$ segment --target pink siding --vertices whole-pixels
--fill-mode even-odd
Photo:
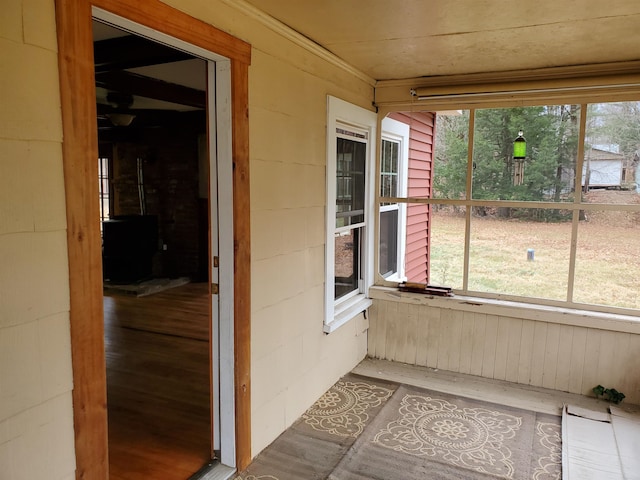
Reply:
[[[431,160],[431,153],[429,152],[412,150],[411,152],[410,150],[410,156],[416,160],[429,161]]]
[[[390,117],[410,126],[408,189],[408,197],[430,198],[432,181],[431,175],[433,156],[432,157],[435,125],[435,114],[426,112],[391,113]],[[408,281],[428,283],[429,250],[429,218],[430,208],[426,205],[409,205],[407,209],[407,235],[405,259],[405,272]]]

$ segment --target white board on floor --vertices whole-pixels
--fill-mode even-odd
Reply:
[[[619,453],[622,470],[625,480],[640,480],[640,415],[626,412],[615,406],[610,406],[612,425],[617,446]]]
[[[565,406],[563,410],[562,436],[563,460],[563,480],[624,480],[615,437],[611,423],[607,421],[602,421],[602,414],[590,415],[599,419],[590,418],[569,413],[572,408]],[[589,415],[582,410],[581,415]]]

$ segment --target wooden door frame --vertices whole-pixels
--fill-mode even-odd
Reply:
[[[250,354],[250,243],[248,81],[251,48],[249,44],[156,0],[55,0],[56,12],[63,133],[64,138],[62,146],[66,201],[69,272],[71,343],[74,388],[73,403],[77,479],[108,479],[108,451],[106,377],[104,347],[101,247],[98,210],[97,177],[97,163],[98,159],[92,27],[92,7],[96,7],[228,58],[231,63],[234,273],[234,320],[236,465],[240,471],[251,461]]]

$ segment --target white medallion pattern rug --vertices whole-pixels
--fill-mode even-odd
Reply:
[[[333,386],[291,427],[255,458],[247,470],[239,473],[235,480],[486,480],[497,479],[520,480],[561,480],[561,446],[560,417],[532,412],[363,377],[349,374]]]
[[[328,478],[332,480],[421,480],[425,479],[456,480],[506,479],[511,480],[561,480],[559,435],[560,417],[533,412],[401,385],[369,424]]]
[[[514,469],[512,453],[506,441],[513,438],[522,424],[522,418],[512,415],[484,408],[461,408],[443,399],[420,395],[405,395],[402,399],[398,418],[390,423],[374,437],[373,442],[386,448],[417,456],[438,457],[442,460],[457,466],[509,479],[513,478]]]
[[[369,419],[369,412],[372,408],[381,406],[392,394],[393,390],[361,381],[339,381],[316,402],[303,416],[304,422],[316,430],[326,432],[336,436],[357,437],[363,430]]]
[[[246,471],[240,473],[235,480],[317,480],[326,479],[361,434],[391,396],[397,387],[394,383],[365,378],[349,374],[336,383],[289,428],[268,447],[256,457]]]
[[[536,426],[536,439],[538,443],[545,451],[539,457],[535,466],[533,477],[534,480],[561,480],[562,446],[561,425],[556,423],[542,422],[538,422]]]

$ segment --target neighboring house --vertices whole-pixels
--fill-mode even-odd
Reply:
[[[629,402],[640,403],[640,324],[637,310],[624,314],[604,308],[586,312],[562,301],[539,304],[470,297],[452,300],[407,294],[385,287],[385,279],[428,281],[430,191],[434,111],[494,104],[485,84],[501,89],[510,82],[514,104],[533,102],[543,92],[557,102],[560,94],[577,96],[570,88],[560,93],[541,84],[520,86],[522,73],[483,75],[498,70],[524,70],[541,82],[574,83],[579,94],[603,98],[602,90],[590,91],[576,71],[619,85],[609,99],[640,98],[639,58],[589,56],[593,48],[545,29],[544,35],[572,49],[557,61],[561,72],[544,70],[549,49],[538,46],[537,65],[520,64],[534,35],[524,35],[521,26],[491,30],[491,40],[515,31],[516,51],[492,51],[481,70],[465,71],[464,48],[414,53],[413,47],[401,51],[407,79],[379,75],[378,46],[365,34],[386,31],[384,9],[359,33],[361,52],[372,64],[369,75],[294,30],[251,5],[280,5],[287,13],[303,2],[249,2],[226,0],[36,0],[4,1],[0,30],[0,330],[0,479],[105,480],[108,461],[102,306],[102,280],[96,98],[92,17],[204,59],[207,65],[207,128],[211,189],[207,193],[218,230],[207,278],[219,288],[211,324],[215,333],[212,375],[216,396],[213,443],[225,466],[242,468],[298,418],[327,389],[368,355],[425,366],[584,394],[601,381],[626,393]],[[409,172],[407,184],[395,184],[397,196],[421,197],[422,202],[388,201],[380,211],[389,218],[408,216],[407,223],[388,221],[384,277],[374,270],[378,259],[375,175],[392,178],[404,167]],[[457,93],[409,92],[415,87],[426,87],[433,72],[410,70],[420,54],[434,59],[433,66],[453,65],[442,84],[476,88],[473,99],[449,98]],[[599,40],[611,37],[617,55],[637,55],[637,36],[625,35],[618,18],[608,34],[592,35]],[[447,1],[423,20],[404,12],[403,20],[423,30],[460,22],[460,16],[447,17]],[[403,165],[377,171],[378,140],[388,141],[390,156],[407,152]],[[381,119],[392,111],[394,121],[410,125],[409,138],[385,128]],[[180,235],[193,251],[193,269],[197,270],[198,241]],[[493,45],[465,30],[469,45]],[[577,58],[593,65],[582,70],[574,66]],[[313,16],[319,7],[315,1],[304,6]],[[554,9],[541,8],[555,26]],[[337,177],[343,180],[344,191],[336,191]],[[627,15],[633,27],[640,13]],[[564,7],[558,6],[557,19],[564,18]],[[133,172],[118,172],[132,182]],[[319,27],[330,32],[331,21]]]
[[[585,151],[585,159],[583,164],[582,185],[584,189],[595,188],[621,188],[633,177],[628,170],[628,166],[625,158],[622,154],[606,150],[601,148],[594,147]]]

